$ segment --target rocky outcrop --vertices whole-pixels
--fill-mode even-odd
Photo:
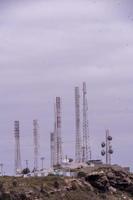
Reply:
[[[86,176],[85,180],[91,184],[92,186],[100,191],[104,192],[108,192],[109,191],[113,193],[116,193],[117,190],[124,191],[130,193],[132,196],[133,194],[133,175],[121,169],[116,169],[112,167],[108,167],[106,168],[101,168],[96,171],[94,171]]]
[[[23,178],[5,177],[1,178],[0,183],[0,200],[71,200],[100,200],[104,199],[111,200],[133,200],[133,175],[121,169],[117,169],[113,167],[103,167],[92,171],[87,174],[80,173],[84,175],[79,178],[52,177],[36,178],[38,177],[30,178]]]

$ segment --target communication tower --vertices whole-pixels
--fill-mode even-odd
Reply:
[[[39,125],[38,124],[38,120],[33,120],[33,131],[34,145],[34,171],[37,171],[38,169],[38,165],[39,151],[39,138],[38,131]]]
[[[55,112],[56,116],[56,119],[55,124],[56,122],[55,127],[55,146],[56,144],[55,152],[56,150],[55,157],[56,157],[55,162],[56,165],[61,165],[62,163],[62,145],[61,130],[61,99],[60,97],[56,97],[56,114]]]
[[[55,141],[54,137],[55,139],[54,132],[51,132],[50,137],[50,142],[51,156],[51,167],[53,168],[55,164]]]
[[[83,82],[83,140],[82,155],[82,162],[88,162],[86,161],[91,160],[91,149],[90,145],[89,130],[88,114],[88,108],[87,95],[86,84],[87,83]]]
[[[110,136],[109,131],[109,129],[106,130],[105,142],[102,142],[101,145],[102,149],[101,154],[102,156],[106,156],[106,164],[112,165],[111,164],[111,155],[112,155],[114,151],[113,152],[111,141],[112,143],[112,136]]]
[[[76,137],[75,152],[75,162],[80,163],[82,161],[81,156],[82,158],[81,151],[82,153],[81,148],[81,139],[80,124],[80,100],[79,87],[75,87],[75,119],[76,133]]]
[[[21,163],[21,159],[20,144],[20,134],[19,121],[14,121],[14,129],[15,143],[15,173],[16,175],[21,173],[22,169]]]

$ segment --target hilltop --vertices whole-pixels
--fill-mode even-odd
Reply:
[[[31,177],[27,178],[19,177],[0,177],[0,200],[58,200],[100,200],[104,199],[111,200],[133,200],[133,174],[126,171],[122,168],[108,167],[100,167],[90,172],[86,170],[79,171],[77,178],[60,177],[56,176],[38,177]]]

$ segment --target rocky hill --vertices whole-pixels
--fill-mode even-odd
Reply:
[[[133,200],[133,175],[125,171],[121,168],[118,169],[113,167],[101,167],[97,169],[90,172],[84,171],[83,170],[79,172],[79,178],[74,178],[60,177],[50,176],[42,178],[32,178],[0,177],[0,200],[58,200],[100,200],[104,199],[111,200]]]

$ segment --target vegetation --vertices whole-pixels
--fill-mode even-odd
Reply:
[[[104,200],[102,199],[111,200],[133,200],[133,175],[127,172],[125,172],[119,169],[118,170],[111,168],[101,168],[89,173],[82,171],[78,173],[79,178],[72,178],[55,176],[39,177],[30,177],[26,178],[20,177],[0,177],[0,200],[58,200]]]
[[[26,168],[22,170],[22,174],[26,174],[30,173],[30,172],[29,168]]]

